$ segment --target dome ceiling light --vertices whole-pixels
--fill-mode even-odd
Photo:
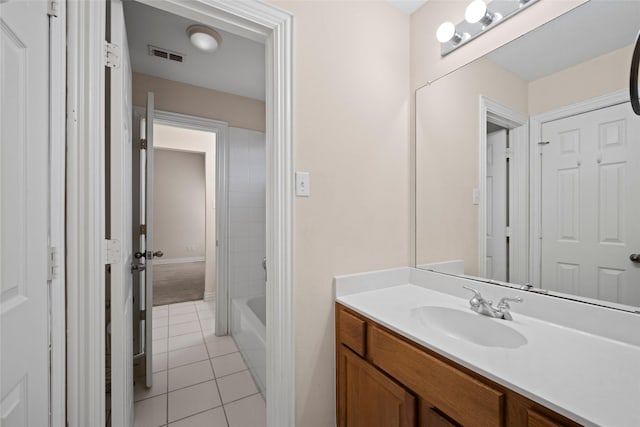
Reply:
[[[203,25],[193,25],[187,28],[187,34],[192,44],[201,51],[210,53],[217,50],[222,41],[222,39],[219,33],[213,29]]]

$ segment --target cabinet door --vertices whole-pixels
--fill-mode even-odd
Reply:
[[[341,346],[339,361],[340,366],[339,385],[339,426],[344,427],[414,427],[416,420],[416,402],[414,397],[402,387],[345,347]]]
[[[421,417],[420,427],[458,427],[458,425],[451,421],[446,418],[434,408],[423,406],[422,410]]]

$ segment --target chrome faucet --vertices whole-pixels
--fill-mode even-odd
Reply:
[[[464,286],[462,287],[473,292],[474,296],[469,300],[470,308],[474,311],[485,316],[507,320],[512,320],[509,302],[523,302],[522,298],[516,297],[505,297],[501,298],[496,307],[493,307],[492,301],[484,299],[479,291],[470,287]]]

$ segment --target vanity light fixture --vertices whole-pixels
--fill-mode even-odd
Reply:
[[[187,34],[192,44],[198,49],[205,52],[214,52],[218,48],[222,41],[220,34],[213,29],[203,25],[193,25],[187,28]]]
[[[445,22],[439,26],[436,35],[437,40],[441,43],[441,56],[444,56],[498,25],[502,22],[534,4],[539,0],[521,0],[493,1],[489,5],[483,0],[472,0],[465,10],[465,20],[456,25],[451,22]]]
[[[460,43],[464,39],[463,35],[457,32],[455,26],[452,22],[448,21],[441,24],[438,28],[436,33],[436,37],[439,42],[444,43],[451,41],[451,43],[456,44]]]
[[[495,21],[501,18],[500,14],[489,12],[487,6],[484,0],[473,0],[467,7],[465,11],[465,21],[471,24],[474,24],[479,22],[485,27],[489,25]]]

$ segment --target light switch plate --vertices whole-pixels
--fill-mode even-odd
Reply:
[[[307,172],[295,172],[295,188],[296,196],[301,197],[310,197],[310,174]]]

